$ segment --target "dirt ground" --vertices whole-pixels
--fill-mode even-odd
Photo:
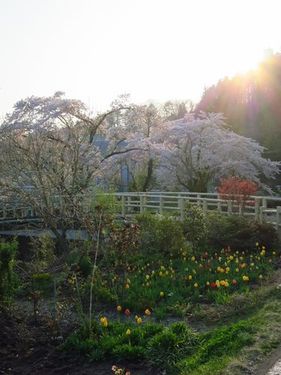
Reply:
[[[7,375],[13,374],[22,375],[59,375],[57,374],[72,375],[76,374],[83,375],[107,375],[112,374],[111,367],[116,364],[120,367],[128,369],[132,375],[154,375],[161,374],[161,372],[150,368],[145,363],[122,363],[120,364],[112,362],[97,363],[89,363],[85,359],[71,353],[66,353],[59,350],[60,338],[50,336],[51,331],[47,321],[41,318],[36,321],[29,319],[18,314],[11,314],[0,308],[0,374]]]

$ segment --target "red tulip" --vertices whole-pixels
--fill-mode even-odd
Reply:
[[[126,316],[130,316],[131,314],[130,310],[129,309],[125,309],[124,313]]]

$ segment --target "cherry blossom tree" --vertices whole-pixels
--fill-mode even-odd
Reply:
[[[126,112],[123,118],[122,126],[128,136],[127,139],[130,143],[130,144],[135,146],[135,150],[124,156],[123,158],[117,157],[121,163],[127,165],[130,176],[130,189],[136,191],[146,191],[154,187],[156,180],[155,172],[157,168],[159,155],[155,151],[155,147],[153,143],[153,139],[155,135],[159,130],[163,121],[160,112],[160,108],[152,103],[148,105],[136,105],[132,106],[131,110]]]
[[[111,124],[107,123],[107,118],[115,113],[130,109],[123,101],[115,102],[107,112],[93,116],[80,101],[65,98],[63,93],[58,92],[52,97],[31,97],[17,102],[12,113],[7,115],[0,129],[0,144],[1,148],[0,167],[1,172],[0,183],[2,194],[15,200],[32,207],[43,220],[45,225],[51,229],[64,247],[67,228],[74,227],[81,216],[84,201],[82,197],[86,195],[99,181],[103,180],[109,164],[109,160],[132,151],[140,150],[138,142],[123,141],[130,135],[121,127],[116,127]]]
[[[209,113],[207,114],[202,112],[197,116],[190,114],[186,115],[183,119],[165,123],[161,133],[157,135],[156,139],[161,149],[161,167],[158,173],[163,182],[169,180],[170,185],[177,185],[190,191],[206,192],[211,183],[216,184],[222,177],[235,176],[242,178],[246,178],[256,183],[261,187],[267,188],[261,181],[262,177],[269,179],[274,178],[280,171],[280,163],[262,157],[265,149],[252,139],[238,135],[229,129],[222,114]]]

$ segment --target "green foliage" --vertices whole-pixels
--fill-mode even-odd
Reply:
[[[150,323],[137,326],[133,323],[109,322],[108,327],[100,327],[95,320],[92,325],[93,329],[90,339],[88,333],[88,328],[84,326],[68,337],[64,346],[65,350],[74,350],[80,353],[88,356],[93,360],[100,360],[108,357],[120,360],[137,360],[145,358],[147,344],[151,338],[160,332],[164,329],[162,325],[153,323]],[[130,335],[126,334],[128,329],[130,329]]]
[[[229,356],[237,354],[242,348],[252,343],[253,341],[253,334],[257,329],[255,322],[255,320],[246,320],[219,328],[211,332],[206,334],[201,337],[201,344],[194,355],[180,362],[178,365],[181,374],[189,374],[191,371],[208,362],[219,357],[223,357],[227,354]]]
[[[92,272],[93,266],[91,259],[88,255],[82,255],[78,263],[79,268],[83,276],[86,277],[90,276]]]
[[[31,272],[38,273],[43,273],[46,268],[55,260],[55,241],[48,235],[41,235],[40,237],[32,238],[31,240],[32,260],[29,266]]]
[[[103,211],[104,213],[111,214],[117,213],[119,209],[118,207],[118,203],[115,196],[109,193],[104,193],[104,191],[100,189],[95,189],[94,196],[93,194],[93,199],[91,200],[90,205],[91,210],[97,213]]]
[[[149,361],[158,368],[168,369],[172,371],[177,362],[181,359],[191,354],[198,343],[198,337],[186,324],[181,322],[177,322],[168,327],[164,329],[152,338],[149,342],[147,347],[146,356]]]
[[[250,318],[219,327],[206,333],[195,333],[185,322],[177,322],[166,326],[154,323],[143,323],[138,325],[127,318],[124,322],[108,320],[108,326],[104,327],[96,321],[93,321],[90,335],[88,326],[83,326],[68,338],[64,346],[65,350],[73,350],[87,356],[95,361],[104,360],[115,360],[119,361],[126,360],[145,360],[158,369],[164,370],[166,374],[195,375],[205,375],[210,374],[219,375],[232,373],[229,364],[240,354],[242,350],[254,344],[254,350],[264,354],[270,353],[280,342],[280,326],[281,322],[280,315],[280,293],[278,289],[279,301],[275,300],[267,304]],[[126,334],[129,328],[131,333]]]
[[[15,262],[15,258],[18,246],[18,244],[15,240],[11,242],[0,242],[0,301],[5,302],[11,297],[14,291],[15,287],[15,280],[16,282],[14,271]]]
[[[202,208],[197,205],[193,205],[188,203],[185,207],[184,211],[183,226],[184,234],[187,240],[191,242],[196,246],[203,245],[205,243],[208,231],[208,228],[206,216],[203,211]]]
[[[229,247],[236,250],[242,250],[246,251],[255,250],[257,241],[261,246],[265,246],[268,248],[274,249],[278,243],[278,239],[276,231],[272,225],[268,224],[261,224],[255,221],[246,218],[242,216],[227,216],[216,214],[209,214],[208,219],[208,236],[207,241],[208,245],[215,249]]]
[[[184,237],[181,223],[174,218],[169,216],[156,215],[146,214],[137,215],[137,221],[140,226],[140,251],[144,254],[148,254],[152,252],[160,254],[163,256],[170,255],[177,255],[181,249],[186,248],[186,242]]]
[[[32,277],[32,288],[34,291],[38,291],[42,294],[44,295],[48,295],[52,292],[53,288],[53,276],[48,273],[39,273],[37,274],[33,274]]]

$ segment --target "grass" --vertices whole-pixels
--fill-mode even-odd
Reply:
[[[263,301],[264,305],[251,314],[249,318],[240,320],[234,323],[225,325],[217,329],[210,331],[209,336],[193,357],[185,359],[178,366],[180,375],[236,375],[248,374],[250,368],[253,374],[257,370],[260,363],[267,358],[270,353],[281,344],[281,292],[278,290],[265,301]]]
[[[256,362],[263,359],[275,348],[281,343],[281,290],[271,287],[277,291],[270,293],[266,293],[266,298],[261,300],[263,305],[246,318],[225,324],[207,332],[198,334],[184,322],[174,323],[167,327],[158,323],[146,322],[138,325],[130,320],[119,322],[113,321],[105,328],[96,323],[92,337],[88,338],[86,330],[81,329],[70,336],[64,348],[78,351],[94,360],[108,359],[121,360],[141,360],[149,362],[156,367],[165,369],[167,374],[196,375],[247,374],[247,362],[253,367],[253,356]]]

